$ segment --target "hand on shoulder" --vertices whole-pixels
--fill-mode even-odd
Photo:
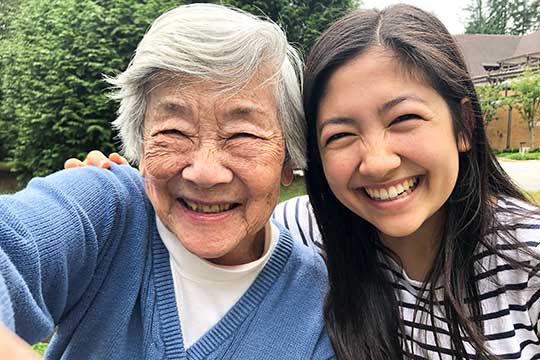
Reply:
[[[96,150],[91,150],[87,155],[85,159],[81,162],[79,159],[73,158],[68,159],[64,164],[65,169],[89,166],[95,166],[108,169],[111,162],[122,165],[123,164],[128,164],[127,160],[116,152],[110,154],[108,158],[100,151]]]

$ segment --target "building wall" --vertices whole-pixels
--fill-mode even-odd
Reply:
[[[486,128],[486,131],[491,147],[497,150],[502,150],[506,148],[507,137],[508,111],[505,109],[499,109],[497,113],[499,119],[491,121]],[[512,112],[512,120],[510,148],[519,148],[521,142],[525,142],[526,146],[530,146],[529,141],[529,135],[527,123],[523,121],[518,111],[514,109]],[[540,147],[540,126],[535,126],[534,148]]]

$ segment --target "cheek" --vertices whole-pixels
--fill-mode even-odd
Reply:
[[[321,159],[325,176],[333,192],[342,187],[346,187],[349,181],[360,164],[359,153],[354,151],[344,150],[338,151],[332,150],[321,153]]]
[[[279,197],[281,174],[284,158],[284,153],[283,148],[280,144],[274,145],[267,144],[261,145],[253,148],[250,157],[251,159],[243,162],[242,170],[238,171],[237,175],[246,186],[249,192],[251,201],[248,207],[248,214],[254,217],[267,219],[275,206]]]
[[[144,156],[144,166],[146,175],[159,181],[163,181],[169,179],[177,174],[188,161],[188,155],[190,152],[190,143],[188,144],[189,140],[183,140],[179,141],[148,141],[145,143]]]
[[[284,147],[281,141],[264,141],[240,140],[227,146],[226,151],[229,155],[230,166],[239,177],[255,192],[259,193],[267,188],[279,187],[282,166],[284,161]]]

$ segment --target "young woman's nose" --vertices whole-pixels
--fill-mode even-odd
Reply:
[[[224,165],[223,158],[218,149],[208,146],[204,146],[194,152],[191,162],[182,171],[182,177],[200,187],[205,188],[210,188],[219,184],[224,184],[232,182],[234,175],[230,169]]]
[[[367,150],[365,154],[362,158],[358,170],[361,175],[377,179],[383,178],[401,165],[401,157],[383,145],[377,147],[373,147]]]

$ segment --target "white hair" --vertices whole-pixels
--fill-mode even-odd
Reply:
[[[267,19],[261,19],[240,10],[213,4],[191,4],[180,6],[167,12],[156,19],[137,47],[135,54],[127,69],[115,78],[105,78],[115,89],[112,97],[120,101],[117,119],[112,124],[118,129],[123,145],[124,155],[131,161],[138,162],[142,157],[144,119],[150,82],[158,76],[168,73],[217,84],[222,91],[239,90],[263,67],[270,65],[276,71],[267,81],[273,81],[278,114],[285,140],[286,158],[294,168],[305,169],[306,130],[301,97],[302,62],[298,52],[288,44],[285,34],[279,26]]]

